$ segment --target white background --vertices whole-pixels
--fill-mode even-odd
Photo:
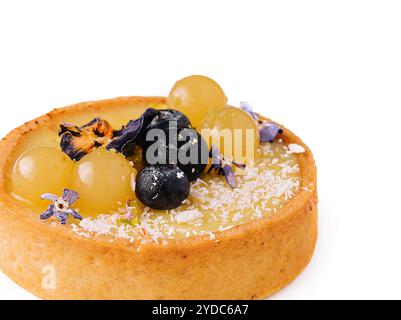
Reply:
[[[242,100],[251,102],[255,109],[292,129],[312,148],[317,162],[319,179],[319,239],[313,261],[297,280],[272,298],[279,299],[308,299],[401,298],[400,130],[401,88],[401,3],[397,1],[205,1],[22,1],[14,0],[0,2],[0,135],[4,135],[15,127],[56,107],[83,101],[126,95],[166,95],[176,80],[190,74],[205,74],[219,82],[233,105]],[[0,273],[0,299],[29,299],[34,297]]]

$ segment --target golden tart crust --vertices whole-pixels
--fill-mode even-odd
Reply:
[[[115,106],[140,107],[155,103],[165,103],[165,97],[123,97],[114,99],[82,103],[55,110],[12,131],[0,143],[0,269],[17,283],[39,297],[47,299],[260,299],[270,296],[293,280],[305,267],[312,257],[317,237],[317,208],[316,169],[311,150],[296,136],[285,128],[282,138],[285,144],[295,143],[305,148],[305,152],[297,155],[301,171],[300,191],[273,216],[237,226],[229,230],[215,232],[217,242],[206,235],[177,240],[167,240],[160,243],[146,243],[139,247],[125,239],[115,239],[111,242],[107,237],[82,237],[73,232],[71,228],[55,223],[44,223],[39,220],[39,213],[13,198],[6,189],[6,168],[13,151],[19,144],[26,133],[48,123],[59,121],[60,117],[70,114],[111,108]],[[56,283],[55,288],[42,286],[46,272],[46,266],[54,266]]]

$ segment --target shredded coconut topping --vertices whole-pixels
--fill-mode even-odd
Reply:
[[[178,223],[184,223],[193,222],[193,221],[203,217],[204,216],[203,213],[200,212],[196,210],[186,210],[188,211],[184,211],[175,215],[175,219],[177,222]]]
[[[290,144],[289,143],[288,148],[291,153],[299,154],[300,153],[304,153],[305,151],[304,147],[301,146],[297,144]]]
[[[246,168],[237,178],[237,186],[234,190],[228,186],[223,177],[216,175],[205,175],[204,180],[198,179],[192,183],[190,197],[177,209],[162,211],[153,210],[138,203],[135,206],[136,224],[126,220],[126,210],[110,215],[100,215],[95,218],[84,218],[79,225],[72,225],[73,231],[83,237],[106,235],[112,235],[117,238],[125,238],[132,242],[146,243],[154,242],[163,244],[163,240],[185,238],[208,235],[212,241],[217,241],[215,232],[228,230],[238,225],[266,217],[273,217],[278,210],[300,190],[299,164],[295,153],[306,152],[303,147],[292,143],[287,147],[280,141],[268,143],[259,147],[257,160],[255,166]],[[303,191],[310,191],[304,187]]]

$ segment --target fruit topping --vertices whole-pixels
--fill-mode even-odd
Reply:
[[[245,164],[239,163],[232,160],[226,159],[220,152],[217,146],[213,145],[210,151],[210,156],[212,160],[212,164],[208,171],[208,173],[214,170],[219,174],[223,175],[231,188],[235,188],[237,184],[233,170],[233,166],[241,169],[245,169]]]
[[[48,208],[39,218],[43,220],[48,219],[53,216],[57,217],[61,224],[66,224],[69,215],[78,220],[82,220],[82,218],[78,211],[72,209],[71,207],[79,198],[78,192],[65,188],[61,197],[59,197],[53,194],[47,193],[41,195],[41,200],[49,200],[53,202]]]
[[[122,153],[126,156],[132,156],[134,152],[135,146],[137,144],[141,144],[145,139],[146,130],[148,126],[159,112],[158,110],[152,108],[148,108],[138,119],[129,121],[129,123],[119,131],[115,131],[115,138],[108,144],[107,149],[109,150],[113,149],[118,152]]]
[[[61,194],[64,188],[70,186],[70,181],[74,166],[74,162],[64,153],[56,148],[46,147],[37,147],[23,153],[17,160],[13,167],[11,178],[12,178],[12,191],[15,195],[38,204],[41,194],[46,192],[50,192],[54,194]]]
[[[252,110],[252,108],[250,104],[246,102],[240,102],[240,105],[241,109],[245,111],[253,117],[253,118],[257,123],[259,129],[260,137],[260,141],[261,143],[272,142],[279,135],[283,133],[283,130],[278,126],[275,123],[264,120],[262,120],[260,115]]]
[[[177,208],[188,198],[190,191],[190,183],[185,173],[175,165],[155,165],[153,166],[148,166],[138,173],[136,181],[136,196],[143,204],[153,209],[160,210],[167,210]]]
[[[65,123],[61,124],[59,134],[61,137],[60,147],[72,160],[79,160],[94,149],[107,143],[110,142],[114,135],[113,129],[108,122],[99,118],[96,118],[85,125],[80,127]]]
[[[177,128],[180,129],[187,128],[191,128],[191,123],[187,116],[181,112],[176,110],[170,109],[165,109],[163,110],[159,110],[159,113],[155,115],[153,119],[150,123],[146,130],[147,131],[154,129],[160,129],[166,132],[169,130],[170,122],[175,122]]]
[[[73,188],[79,192],[80,196],[79,208],[85,213],[94,214],[108,213],[116,211],[134,196],[133,187],[136,171],[125,158],[124,156],[113,151],[108,151],[103,148],[99,148],[79,161],[73,173],[72,184]]]
[[[200,132],[207,142],[209,147],[215,144],[223,155],[227,158],[233,158],[238,161],[250,164],[254,162],[256,153],[259,143],[259,130],[255,121],[249,114],[240,108],[230,107],[225,107],[209,113],[209,114],[202,122],[197,129]]]
[[[227,103],[227,99],[221,87],[213,80],[207,77],[198,75],[192,75],[176,82],[169,94],[167,104],[169,108],[175,109],[180,111],[187,115],[191,121],[192,125],[196,128],[204,117],[211,111],[217,109],[225,107]]]
[[[203,138],[199,133],[192,129],[185,129],[180,132],[178,139],[179,139],[178,148],[177,165],[182,171],[186,173],[190,181],[196,180],[204,171],[208,163],[208,147],[206,142]]]
[[[189,180],[192,181],[196,180],[204,171],[208,163],[208,158],[209,150],[206,142],[200,134],[194,130],[189,128],[185,128],[180,130],[178,134],[176,129],[168,130],[167,134],[157,135],[157,142],[149,143],[143,150],[142,158],[145,165],[166,164],[175,164],[187,175]]]

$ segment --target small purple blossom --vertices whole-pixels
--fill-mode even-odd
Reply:
[[[249,114],[255,119],[253,120],[258,120],[260,116],[256,113],[254,112],[252,106],[247,102],[241,101],[240,104],[240,108],[245,111]]]
[[[81,215],[76,211],[71,208],[71,207],[79,198],[78,192],[65,188],[61,197],[52,194],[46,193],[41,195],[41,200],[49,200],[53,202],[48,208],[39,218],[43,220],[48,219],[53,216],[57,217],[61,224],[65,225],[69,215],[72,215],[73,218],[80,220],[82,220]]]
[[[263,121],[260,116],[259,114],[254,112],[251,105],[249,103],[245,102],[240,102],[240,105],[241,109],[245,111],[252,116],[253,119],[257,122],[260,134],[260,142],[262,143],[271,142],[279,135],[283,133],[283,131],[279,126],[272,122]]]
[[[212,164],[208,172],[209,174],[213,169],[219,174],[224,176],[227,182],[231,188],[235,188],[237,184],[235,176],[233,170],[233,166],[243,169],[245,168],[245,164],[238,163],[232,160],[226,159],[220,152],[216,145],[212,145],[209,156],[212,160]]]
[[[274,123],[263,123],[260,127],[260,131],[259,129],[260,135],[260,141],[261,143],[272,142],[278,135],[283,133],[283,130],[278,126]]]

